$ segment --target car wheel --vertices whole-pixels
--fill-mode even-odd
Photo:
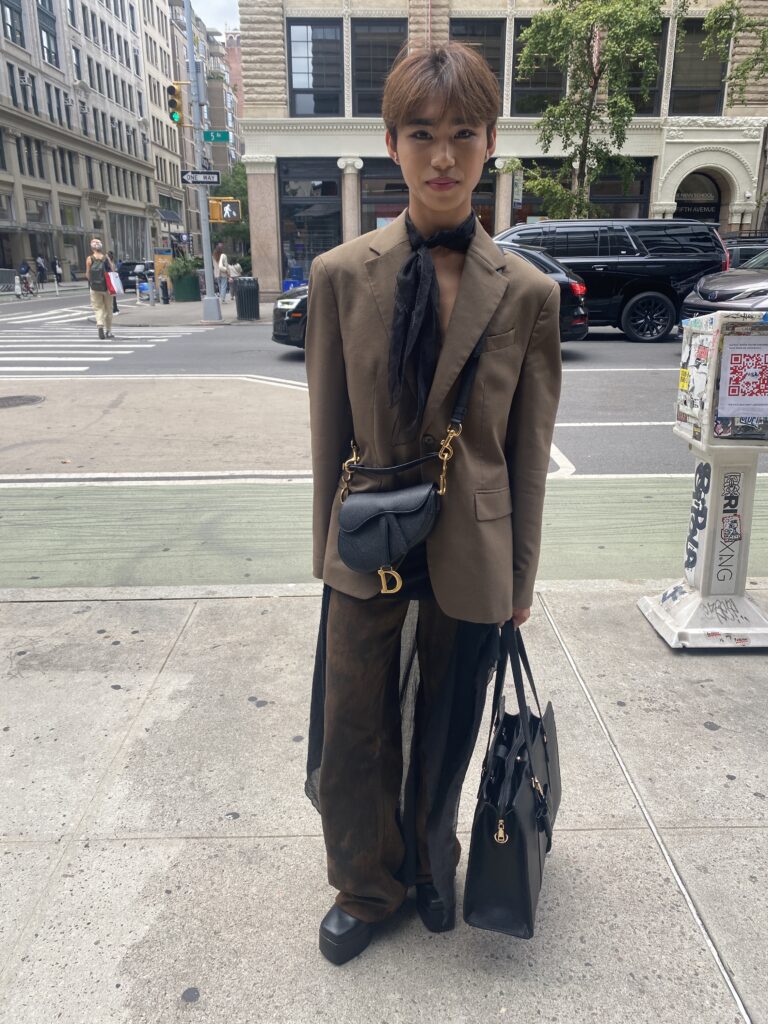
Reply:
[[[671,331],[676,321],[675,306],[667,296],[659,293],[645,292],[632,297],[625,306],[621,318],[621,329],[631,342],[649,342],[663,340]]]

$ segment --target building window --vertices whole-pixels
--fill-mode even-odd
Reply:
[[[96,141],[101,141],[99,113],[94,107],[93,111],[94,131]]]
[[[59,59],[56,35],[55,30],[41,25],[40,30],[40,36],[43,59],[52,66],[59,67]]]
[[[450,37],[476,50],[486,60],[497,79],[500,92],[503,96],[504,56],[504,40],[506,23],[504,19],[474,18],[470,19],[450,19]]]
[[[0,221],[13,222],[14,218],[13,197],[10,193],[0,193]]]
[[[341,173],[335,160],[312,160],[291,159],[278,161],[278,168],[283,280],[308,281],[309,269],[314,257],[340,244],[341,240]]]
[[[85,156],[86,166],[86,171],[87,187],[92,190],[95,189],[93,169],[93,159],[89,156]]]
[[[640,84],[641,76],[639,72],[633,73],[631,77],[628,92],[629,97],[634,106],[637,115],[654,116],[659,116],[660,112],[663,79],[669,24],[668,19],[664,19],[661,34],[658,39],[657,57],[658,69],[655,83],[651,86],[647,100],[642,100],[640,93]]]
[[[669,115],[700,115],[719,116],[722,112],[724,93],[724,80],[726,76],[726,66],[717,56],[707,57],[703,55],[702,47],[705,37],[703,19],[686,19],[684,23],[684,38],[682,44],[675,54],[672,78],[669,111]]]
[[[385,226],[397,217],[408,205],[408,191],[399,168],[390,158],[384,159],[366,159],[360,175],[361,193],[361,232],[367,232]]]
[[[82,78],[82,71],[80,51],[76,46],[72,46],[72,61],[76,79],[81,80]]]
[[[67,15],[69,23],[72,27],[77,28],[76,7],[75,0],[67,0]]]
[[[2,10],[3,32],[5,39],[21,47],[25,46],[22,11],[21,4],[16,2],[16,0],[3,0],[2,5]]]
[[[319,116],[341,116],[343,112],[343,89],[342,24],[340,20],[329,21],[288,22],[290,99],[290,116],[306,117]]]
[[[26,220],[30,223],[50,223],[50,206],[48,202],[35,199],[28,198],[25,200]]]
[[[406,42],[407,32],[407,20],[391,19],[371,20],[354,18],[352,22],[352,72],[353,116],[380,116],[384,82],[396,57]]]
[[[94,62],[92,57],[88,56],[87,58],[88,78],[88,83],[92,90],[95,86],[94,69]]]
[[[86,38],[90,38],[89,16],[87,8],[85,4],[81,4],[81,12],[83,28],[83,31],[86,37]]]
[[[16,83],[16,77],[15,68],[13,64],[8,63],[7,66],[9,86],[10,93],[13,106],[18,107],[18,97]]]
[[[67,128],[71,130],[72,128],[72,109],[74,106],[74,100],[66,93],[64,93],[64,108]]]
[[[102,66],[100,64],[96,64],[97,85],[98,91],[101,95],[104,95],[104,86]]]
[[[48,114],[51,121],[55,120],[53,105],[53,93],[52,86],[48,83],[45,84],[46,103]]]
[[[531,23],[530,19],[515,19],[514,27],[512,97],[511,112],[512,116],[534,116],[542,114],[549,106],[560,101],[565,93],[565,75],[547,57],[542,57],[532,77],[525,79],[518,77],[516,70],[522,48],[520,44],[520,35]]]
[[[621,176],[617,168],[609,163],[602,173],[590,186],[590,200],[601,208],[600,216],[616,218],[647,218],[649,213],[649,205],[653,165],[653,158],[634,158],[639,170],[633,175],[625,194]]]

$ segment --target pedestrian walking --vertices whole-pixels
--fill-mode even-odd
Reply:
[[[119,310],[116,296],[113,293],[112,298],[112,309],[113,315],[119,315]],[[113,269],[116,265],[113,251],[108,251],[107,256]]]
[[[47,266],[44,258],[42,255],[38,254],[35,261],[36,265],[36,272],[38,287],[42,292],[47,279]]]
[[[472,194],[495,147],[499,94],[496,76],[475,50],[453,42],[400,54],[386,82],[383,104],[387,148],[408,186],[408,207],[393,222],[316,257],[311,268],[306,346],[313,462],[313,572],[324,584],[310,716],[306,793],[321,813],[329,880],[339,893],[320,926],[319,949],[331,962],[341,965],[367,947],[377,925],[395,914],[415,884],[417,910],[429,931],[446,931],[455,925],[455,872],[461,851],[455,828],[460,792],[478,732],[490,676],[499,652],[499,625],[511,620],[518,627],[530,616],[539,552],[544,492],[561,377],[558,286],[524,260],[500,252],[472,211]],[[412,509],[410,540],[391,526],[395,508]],[[384,528],[354,544],[373,515]]]
[[[96,238],[90,242],[91,253],[86,262],[86,278],[89,284],[91,303],[95,313],[99,339],[114,338],[112,331],[112,295],[108,290],[106,274],[113,269],[108,257],[104,255],[102,242]]]
[[[213,255],[214,269],[218,282],[219,296],[222,303],[227,301],[227,297],[229,274],[229,267],[228,258],[223,246],[220,242],[215,248]]]
[[[53,270],[57,284],[61,286],[63,278],[63,273],[60,259],[58,257],[54,257],[53,264]]]

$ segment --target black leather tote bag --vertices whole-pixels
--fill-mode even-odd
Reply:
[[[483,764],[471,838],[463,907],[464,920],[470,925],[523,938],[533,937],[535,917],[546,857],[552,846],[552,831],[560,801],[561,785],[554,712],[549,702],[543,715],[522,639],[510,621],[501,630],[501,654],[497,670],[489,742]],[[507,660],[511,662],[517,702],[517,714],[506,713],[503,692]],[[532,714],[527,705],[521,663],[524,668],[539,714]]]

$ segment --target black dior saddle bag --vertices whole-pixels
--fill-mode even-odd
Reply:
[[[343,464],[343,484],[340,497],[342,505],[339,517],[338,551],[342,560],[350,569],[362,573],[378,572],[381,582],[381,593],[394,594],[402,588],[403,581],[396,568],[408,552],[422,543],[432,531],[440,511],[442,497],[446,494],[447,466],[453,455],[453,443],[460,435],[485,338],[483,333],[463,369],[457,400],[448,428],[438,450],[409,462],[389,467],[370,467],[360,463],[358,447],[352,440],[351,455]],[[438,458],[442,464],[439,483],[429,482],[383,492],[349,492],[355,473],[379,476],[404,472]]]

